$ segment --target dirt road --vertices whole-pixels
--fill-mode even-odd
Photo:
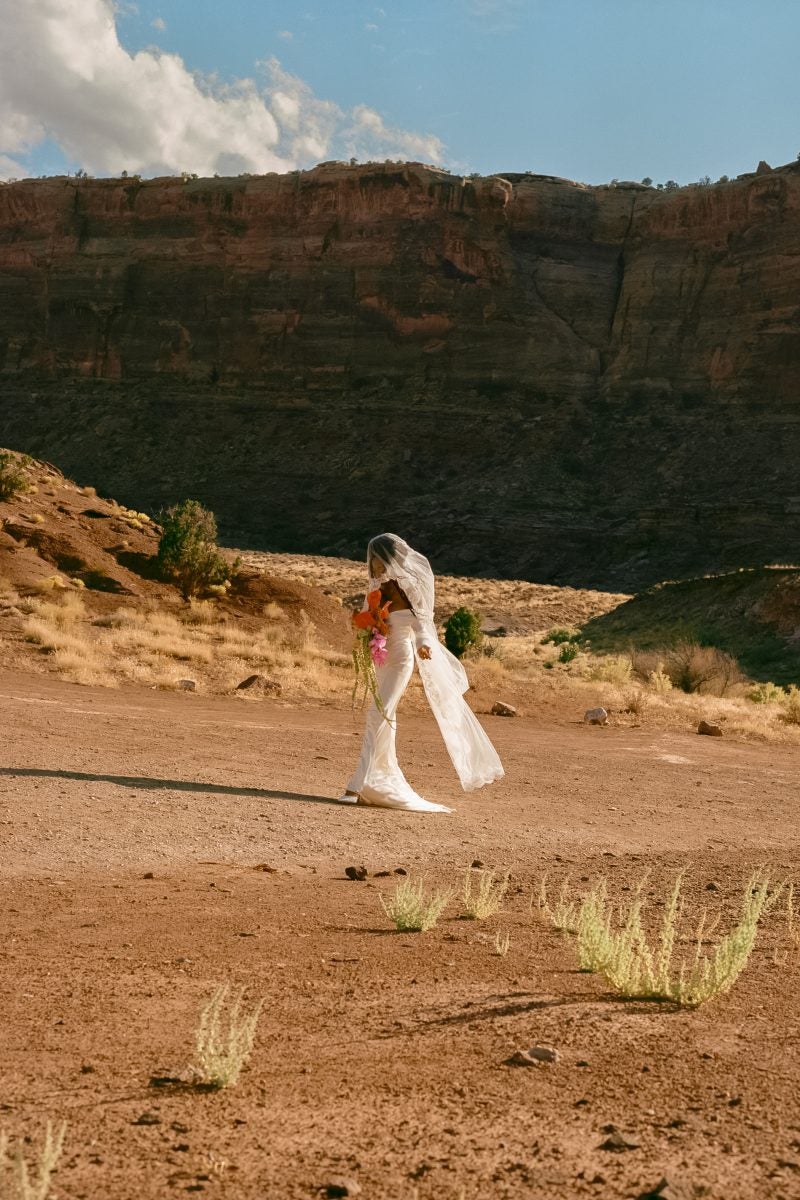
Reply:
[[[641,1196],[666,1176],[681,1196],[790,1198],[800,1195],[800,1019],[798,961],[777,911],[766,921],[748,970],[730,994],[695,1012],[620,1000],[595,976],[580,974],[569,940],[529,914],[529,899],[545,871],[556,886],[570,872],[576,892],[601,873],[619,898],[647,872],[654,905],[685,866],[687,911],[732,923],[749,870],[764,864],[775,879],[800,878],[797,810],[800,751],[693,736],[485,718],[508,772],[502,785],[467,796],[460,794],[433,721],[414,714],[401,721],[400,755],[410,779],[428,798],[455,805],[451,816],[394,814],[333,804],[357,754],[360,727],[347,711],[157,693],[104,691],[8,674],[0,676],[0,869],[3,879],[0,1128],[36,1135],[47,1117],[68,1120],[67,1144],[52,1192],[63,1200],[147,1200],[193,1190],[234,1200],[320,1196],[334,1176],[348,1176],[371,1198]],[[225,979],[267,999],[255,1052],[237,1087],[220,1095],[148,1084],[153,1075],[188,1065],[199,1004]],[[378,901],[396,867],[454,884],[474,859],[513,872],[505,910],[486,925],[459,920],[457,900],[434,931],[421,936],[391,933]],[[504,1065],[514,1049],[545,1042],[559,1048],[559,1062],[529,1069]],[[372,877],[358,884],[344,879],[344,866],[364,863]],[[506,957],[493,953],[497,930],[511,935]],[[601,1149],[617,1133],[630,1149]]]

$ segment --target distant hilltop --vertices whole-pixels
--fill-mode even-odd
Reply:
[[[253,547],[358,554],[367,535],[388,527],[415,539],[444,569],[629,590],[665,577],[797,558],[800,512],[800,163],[758,170],[736,180],[666,189],[630,181],[591,186],[528,173],[466,178],[419,164],[326,164],[307,172],[226,179],[39,179],[0,185],[0,354],[4,443],[51,460],[129,502],[154,508],[191,494],[213,508],[228,539]]]

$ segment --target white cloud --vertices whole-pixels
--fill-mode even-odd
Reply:
[[[0,0],[4,36],[0,48],[0,178],[31,173],[24,160],[46,137],[56,143],[68,159],[93,174],[116,174],[124,169],[146,175],[192,171],[201,174],[282,171],[332,157],[443,159],[443,144],[434,136],[388,126],[378,112],[363,105],[347,112],[330,100],[320,99],[304,81],[283,70],[276,58],[266,62],[266,85],[244,78],[225,85],[193,74],[179,56],[151,48],[131,54],[119,43],[114,0]]]
[[[280,30],[277,36],[281,39],[288,41],[293,40],[293,33],[288,30]]]
[[[364,27],[365,31],[370,32],[379,32],[379,26],[374,23],[366,23]]]
[[[166,24],[165,20],[161,17],[155,17],[151,23],[152,27],[159,31],[162,31],[166,30]]]
[[[0,154],[0,180],[23,178],[27,177],[30,173],[26,167],[21,163],[4,154]]]

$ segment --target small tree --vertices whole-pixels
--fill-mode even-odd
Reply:
[[[30,490],[31,484],[28,473],[28,469],[32,461],[28,456],[18,454],[8,451],[0,451],[0,501],[10,500]]]
[[[168,509],[162,520],[162,531],[157,558],[161,577],[176,582],[186,600],[204,588],[223,583],[231,574],[231,567],[219,551],[217,545],[217,528],[214,515],[195,500],[187,500]]]
[[[479,614],[467,608],[462,606],[453,613],[445,625],[445,643],[450,652],[460,659],[471,646],[479,644],[482,640],[481,619]]]

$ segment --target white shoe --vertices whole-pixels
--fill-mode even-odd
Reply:
[[[357,803],[364,806],[383,808],[398,811],[428,813],[452,813],[451,809],[446,806],[427,801],[421,797],[396,798],[380,797],[366,797],[360,794]]]

